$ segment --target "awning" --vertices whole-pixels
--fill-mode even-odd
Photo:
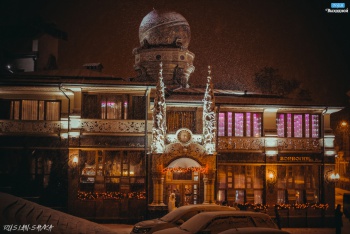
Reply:
[[[184,168],[197,167],[201,167],[201,165],[196,161],[190,158],[180,158],[171,162],[168,166],[168,168],[174,168],[179,167]]]
[[[206,167],[202,167],[198,162],[192,159],[188,158],[180,158],[171,162],[167,167],[163,169],[163,172],[169,172],[167,171],[174,172],[184,172],[195,171],[203,173],[205,173],[207,172],[207,168]]]

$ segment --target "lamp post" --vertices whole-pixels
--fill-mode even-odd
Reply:
[[[349,125],[347,121],[342,121],[340,125],[341,127],[341,131],[343,132],[342,137],[342,143],[344,154],[344,158],[347,160],[349,160],[349,129]]]

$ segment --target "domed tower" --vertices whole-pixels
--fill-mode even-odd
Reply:
[[[194,70],[193,62],[194,58],[194,54],[187,49],[190,42],[191,33],[190,32],[190,27],[186,19],[181,15],[175,12],[153,10],[144,17],[139,28],[139,33],[140,47],[134,49],[133,52],[135,56],[135,63],[134,68],[139,73],[135,81],[145,81],[156,82],[157,80],[159,69],[159,63],[163,62],[163,81],[168,88],[175,87],[189,87],[188,82],[190,75]]]

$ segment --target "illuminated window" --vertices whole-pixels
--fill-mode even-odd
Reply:
[[[91,119],[144,119],[146,114],[146,97],[142,96],[125,94],[97,94],[83,93],[82,98],[82,118]]]
[[[234,202],[239,203],[251,202],[255,204],[259,203],[263,203],[263,189],[265,170],[264,166],[247,165],[225,166],[220,165],[218,168],[218,176],[217,187],[221,192],[217,194],[220,195],[220,200],[226,199],[231,206]]]
[[[10,113],[9,118],[16,120],[60,120],[60,108],[61,104],[60,101],[55,101],[33,100],[12,100],[10,103]]]
[[[320,128],[319,123],[320,116],[312,114],[293,114],[289,113],[287,114],[281,113],[277,115],[276,123],[277,125],[277,132],[279,137],[289,137],[304,138],[302,137],[308,138],[313,137],[311,138],[316,138],[320,137],[319,128]]]
[[[82,163],[80,178],[80,191],[94,191],[96,186],[99,187],[104,187],[106,191],[112,191],[117,192],[121,189],[125,189],[135,193],[144,189],[145,180],[144,173],[144,158],[142,153],[137,151],[105,151],[99,150],[97,151],[94,150],[90,151],[80,151],[80,160]]]
[[[225,136],[225,113],[219,113],[218,129],[218,136]],[[232,119],[232,113],[230,113],[231,115],[231,121]],[[232,129],[232,122],[231,124],[231,131]]]
[[[262,127],[262,122],[261,113],[253,113],[247,112],[241,113],[225,112],[220,112],[218,120],[218,136],[224,136],[247,137],[261,137]]]
[[[102,96],[101,99],[101,119],[122,119],[122,104],[123,102],[121,96]],[[127,113],[125,110],[124,113]]]
[[[167,111],[166,115],[167,127],[167,131],[170,133],[175,133],[178,129],[182,128],[186,128],[190,129],[193,133],[196,133],[196,125],[195,127],[196,119],[196,115],[195,111]]]

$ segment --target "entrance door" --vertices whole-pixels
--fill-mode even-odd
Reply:
[[[175,183],[167,184],[166,195],[167,193],[165,201],[168,202],[169,197],[172,192],[175,193],[175,206],[178,207],[185,205],[194,204],[198,204],[199,200],[199,183],[179,182],[181,183]]]

